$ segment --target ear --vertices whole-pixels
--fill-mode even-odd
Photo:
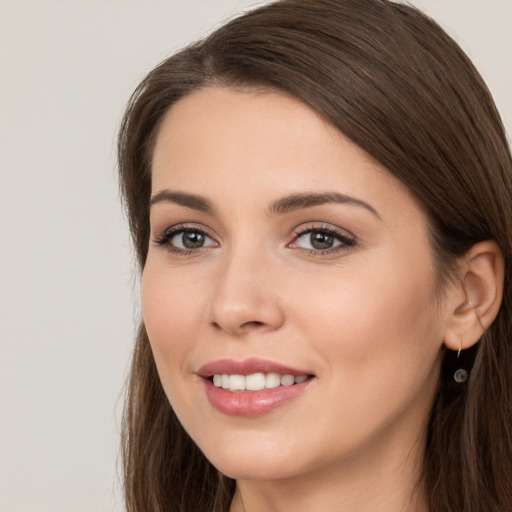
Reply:
[[[468,348],[478,342],[484,332],[494,320],[499,310],[503,294],[504,268],[504,258],[498,245],[493,241],[484,241],[474,245],[461,259],[459,267],[458,281],[450,292],[450,316],[445,333],[444,342],[448,349],[456,351]]]

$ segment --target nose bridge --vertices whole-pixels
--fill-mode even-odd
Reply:
[[[275,292],[275,288],[272,284],[273,274],[271,259],[260,250],[240,244],[227,252],[219,268],[211,301],[211,322],[218,328],[234,334],[239,334],[256,328],[270,330],[278,328],[283,320],[283,313]]]

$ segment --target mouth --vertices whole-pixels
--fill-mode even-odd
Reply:
[[[215,374],[209,378],[215,387],[220,388],[234,392],[240,392],[247,391],[251,392],[269,389],[274,389],[280,387],[287,387],[302,383],[314,377],[311,375],[305,375],[281,374],[272,372],[270,373],[259,373],[261,372],[247,375],[231,374]]]
[[[303,393],[315,379],[315,375],[309,372],[289,367],[276,363],[263,360],[251,359],[240,362],[229,360],[221,360],[205,365],[197,372],[204,384],[206,395],[211,405],[225,415],[234,416],[253,417],[265,414],[287,403]]]

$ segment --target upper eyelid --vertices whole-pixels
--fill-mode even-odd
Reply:
[[[165,227],[164,229],[158,230],[154,230],[159,232],[161,236],[171,233],[178,233],[182,231],[196,231],[201,232],[207,235],[212,238],[215,238],[215,235],[212,230],[198,223],[192,222],[184,222]]]
[[[309,232],[316,231],[324,231],[341,236],[346,238],[350,238],[356,240],[356,236],[351,232],[347,229],[319,222],[318,224],[314,223],[309,223],[300,226],[294,229],[295,236],[301,236]]]
[[[215,242],[215,244],[219,244],[217,239],[207,228],[198,226],[193,223],[181,223],[166,228],[161,231],[160,234],[156,234],[151,237],[153,242],[154,243],[159,246],[164,246],[169,244],[173,237],[180,233],[189,232],[200,232]]]
[[[358,245],[359,241],[357,237],[347,230],[336,226],[336,227],[322,223],[322,225],[312,225],[311,223],[304,226],[296,228],[295,232],[295,236],[292,241],[287,244],[287,246],[295,250],[304,251],[312,255],[326,255],[331,254],[333,255],[345,251]],[[313,232],[323,232],[337,239],[339,243],[330,248],[324,249],[314,249],[301,247],[298,242],[303,236]]]
[[[320,221],[312,221],[298,225],[291,232],[292,240],[286,242],[286,246],[290,245],[300,237],[310,232],[319,231],[324,231],[345,240],[349,239],[354,242],[357,242],[357,237],[347,229]],[[220,244],[219,237],[210,229],[202,224],[194,222],[184,222],[169,226],[161,230],[151,238],[157,243],[165,239],[164,243],[168,242],[172,237],[181,232],[196,231],[203,233],[218,244]]]

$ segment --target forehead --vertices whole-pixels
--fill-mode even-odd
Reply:
[[[403,206],[417,208],[416,202],[406,188],[383,167],[314,111],[296,98],[274,91],[248,90],[235,90],[218,87],[210,87],[190,94],[175,104],[166,114],[157,137],[152,164],[152,178],[153,194],[164,188],[168,188],[217,195],[219,199],[229,199],[231,190],[236,183],[236,193],[249,201],[259,195],[265,196],[269,201],[281,195],[301,192],[305,189],[316,190],[335,189],[341,193],[361,194],[378,202],[396,203],[397,198],[402,198]]]
[[[219,87],[207,87],[184,97],[170,108],[165,116],[157,138],[152,165],[157,166],[162,160],[181,156],[181,150],[194,140],[199,144],[198,149],[205,153],[217,154],[219,158],[234,158],[236,153],[248,150],[245,166],[249,163],[250,149],[265,145],[267,154],[275,150],[283,159],[292,148],[296,153],[300,146],[305,154],[309,146],[325,145],[326,138],[339,139],[340,135],[338,131],[326,122],[315,112],[299,100],[289,95],[272,90],[234,89]],[[257,166],[258,159],[252,161]]]

